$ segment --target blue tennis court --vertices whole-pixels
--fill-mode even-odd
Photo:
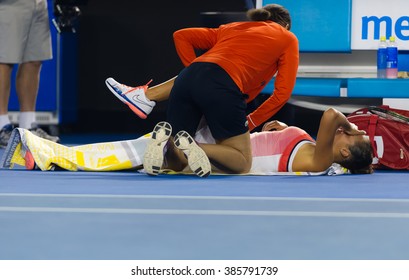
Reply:
[[[197,260],[228,259],[267,259],[290,260],[327,259],[339,260],[352,259],[409,259],[409,172],[387,171],[377,171],[371,175],[302,176],[211,176],[205,179],[184,175],[163,175],[152,177],[137,172],[106,172],[28,171],[21,169],[4,170],[0,171],[0,259],[24,260],[29,259],[125,260],[130,259],[170,260],[185,259]]]

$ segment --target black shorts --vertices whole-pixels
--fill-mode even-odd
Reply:
[[[213,63],[207,63],[200,62],[192,64],[183,70],[176,79],[169,98],[167,114],[167,121],[172,125],[173,131],[173,135],[182,130],[186,130],[189,134],[194,135],[201,119],[204,116],[214,138],[220,140],[228,138],[242,134],[248,131],[246,115],[246,102],[244,96],[238,87],[227,73],[219,66]]]

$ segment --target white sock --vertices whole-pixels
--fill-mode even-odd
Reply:
[[[5,115],[0,115],[0,129],[2,129],[5,125],[10,124],[10,120],[8,114],[3,114]]]
[[[31,112],[21,112],[19,116],[19,127],[21,128],[28,129],[32,128],[32,124],[35,123],[35,112],[33,111],[29,111]]]

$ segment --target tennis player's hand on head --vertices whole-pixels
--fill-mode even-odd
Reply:
[[[263,125],[262,131],[279,131],[284,129],[288,127],[288,125],[282,122],[275,120],[268,122]]]
[[[348,122],[347,123],[339,128],[339,130],[340,130],[346,134],[352,136],[364,135],[367,133],[363,130],[359,130],[357,126],[355,124]]]

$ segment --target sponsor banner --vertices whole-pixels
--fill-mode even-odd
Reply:
[[[391,36],[395,36],[399,50],[409,50],[409,1],[405,0],[371,0],[369,3],[368,0],[352,0],[351,47],[354,50],[362,50],[377,49],[380,36],[385,36],[388,38]]]

